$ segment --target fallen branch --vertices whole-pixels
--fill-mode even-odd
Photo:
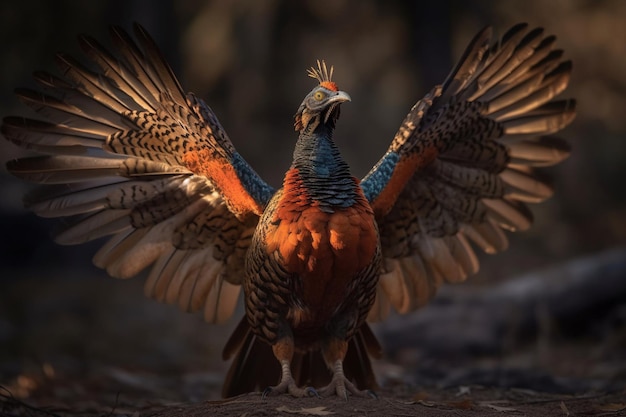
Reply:
[[[536,337],[546,320],[556,324],[561,329],[578,329],[582,332],[603,311],[608,311],[626,300],[626,248],[621,248],[569,262],[548,269],[527,274],[489,288],[479,288],[462,285],[444,287],[430,305],[412,315],[398,317],[380,325],[377,331],[384,343],[386,352],[392,356],[404,348],[418,348],[432,355],[474,355],[478,353],[491,354],[501,353],[511,341]]]

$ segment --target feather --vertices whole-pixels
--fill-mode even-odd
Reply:
[[[24,103],[53,123],[62,125],[80,132],[98,135],[105,137],[119,130],[121,123],[121,117],[114,112],[110,112],[109,119],[97,115],[93,116],[86,114],[84,109],[79,108],[53,97],[28,89],[16,89],[15,93]],[[119,120],[118,124],[111,123],[114,120]]]
[[[169,244],[165,244],[164,249],[159,255],[150,271],[150,272],[144,286],[144,292],[146,296],[162,302],[164,301],[164,294],[165,290],[169,284],[172,275],[175,271],[181,256],[185,255],[185,251],[181,251]]]
[[[55,237],[55,241],[60,244],[65,245],[84,243],[93,240],[112,234],[120,232],[131,227],[128,215],[131,210],[102,210],[86,216],[75,222],[60,232]]]
[[[497,95],[502,92],[501,88],[506,88],[516,84],[531,76],[539,72],[545,73],[549,71],[545,69],[544,64],[551,62],[558,62],[562,55],[562,51],[554,51],[553,48],[556,40],[555,36],[551,35],[541,39],[539,43],[530,43],[523,47],[529,55],[523,62],[501,81],[499,85],[493,87],[482,96],[482,100],[489,100],[488,95],[494,94]]]
[[[460,189],[464,193],[469,195],[488,196],[501,196],[503,191],[503,186],[497,175],[492,174],[479,168],[458,165],[440,160],[435,164],[437,180],[450,184]],[[436,195],[439,201],[443,200],[442,195]]]
[[[512,143],[508,145],[509,154],[511,158],[511,162],[525,165],[536,166],[550,166],[559,163],[568,157],[570,153],[570,145],[563,140],[555,137],[547,136],[543,136],[534,141],[521,141],[516,143]]]
[[[481,141],[474,137],[469,139],[455,142],[446,152],[440,155],[439,160],[488,172],[489,173],[498,173],[505,167],[509,159],[507,148],[502,144],[496,141]]]
[[[501,46],[495,51],[490,53],[485,68],[478,72],[472,85],[467,88],[459,97],[471,101],[477,100],[483,94],[505,78],[511,71],[522,63],[532,52],[532,41],[542,34],[543,29],[538,28],[530,32],[522,41],[526,44],[519,48],[518,44],[526,32],[527,24],[523,23],[515,26],[508,31],[503,37]]]
[[[470,223],[480,221],[485,217],[485,209],[480,202],[480,197],[489,197],[489,195],[479,195],[467,193],[461,188],[452,187],[439,183],[434,183],[432,186],[437,196],[439,202],[444,209],[457,219],[457,223],[460,222]]]
[[[451,254],[448,246],[442,238],[434,238],[430,239],[420,239],[420,252],[425,261],[438,271],[440,276],[444,277],[446,281],[453,282],[457,282],[463,280],[465,277],[458,265]],[[434,282],[433,289],[434,290],[440,286],[442,282]]]
[[[182,106],[186,106],[187,101],[180,85],[171,68],[163,56],[161,52],[151,37],[141,25],[134,23],[134,32],[145,51],[148,65],[148,69],[153,69],[155,73],[151,78],[160,80],[160,84],[164,86],[164,89],[175,102]]]
[[[12,161],[7,165],[7,169],[14,175],[25,180],[41,183],[52,184],[59,184],[77,182],[96,179],[104,177],[115,176],[119,171],[121,163],[116,159],[111,159],[77,156],[66,156],[58,155],[56,156],[45,156],[25,158]]]
[[[434,294],[436,291],[436,284],[433,286],[425,266],[426,259],[425,261],[422,256],[416,254],[412,256],[404,258],[400,261],[403,268],[405,281],[409,282],[411,290],[409,294],[409,301],[408,312],[425,305]]]
[[[478,33],[471,41],[456,65],[443,83],[442,86],[442,93],[441,101],[445,101],[451,96],[456,94],[465,86],[468,81],[475,73],[478,66],[489,49],[489,45],[492,35],[492,27],[487,27]]]
[[[123,111],[117,111],[120,108],[119,104],[109,105],[111,98],[101,101],[99,96],[92,95],[79,86],[69,83],[62,79],[48,73],[41,71],[34,74],[35,80],[48,91],[52,92],[57,99],[82,111],[84,115],[98,121],[115,124],[121,128],[125,126],[127,122],[123,115],[125,111],[134,110],[142,110],[142,107],[137,104],[126,94],[121,91],[116,91],[120,96],[120,100],[124,101],[124,107]]]
[[[234,311],[238,301],[241,288],[239,285],[234,285],[219,277],[210,290],[205,304],[204,317],[205,321],[212,323],[219,324],[223,323],[231,317]]]
[[[408,312],[410,299],[402,266],[399,260],[392,259],[388,259],[386,263],[388,272],[380,276],[379,280],[379,284],[390,303],[395,309],[397,311],[402,314]]]
[[[487,216],[494,220],[498,225],[511,231],[522,231],[527,230],[532,222],[532,214],[524,204],[519,202],[502,198],[504,199],[483,199],[482,202],[489,210]]]
[[[33,212],[41,217],[48,218],[52,218],[69,216],[73,216],[85,213],[89,213],[107,208],[107,202],[106,198],[82,202],[77,202],[74,200],[67,197],[62,197],[51,201],[47,201],[43,203],[34,204],[29,207]]]
[[[379,284],[377,287],[374,303],[368,314],[367,319],[368,322],[378,322],[382,321],[388,317],[391,311],[391,306],[387,297],[384,291]]]
[[[128,67],[124,63],[113,56],[104,48],[100,44],[96,39],[82,34],[79,38],[79,44],[88,57],[99,66],[105,76],[113,81],[119,89],[128,95],[138,104],[140,108],[156,110],[159,106],[158,97],[153,96],[149,90],[142,84]]]
[[[508,186],[507,195],[511,198],[513,197],[517,200],[536,203],[543,201],[553,195],[553,188],[531,175],[509,168],[500,173],[500,177]]]
[[[129,278],[135,275],[154,262],[161,256],[172,249],[171,243],[167,241],[168,233],[166,222],[149,228],[139,229],[117,247],[113,249],[106,259],[106,267],[107,273],[116,278]]]
[[[50,185],[38,187],[27,193],[24,198],[24,206],[41,216],[50,217],[68,216],[82,213],[86,211],[80,210],[82,206],[88,207],[94,203],[106,203],[106,198],[109,192],[121,186],[121,183],[129,181],[123,178],[112,180],[107,178],[93,181],[88,181],[77,183]]]
[[[478,272],[479,268],[479,263],[475,253],[469,244],[463,233],[459,232],[454,236],[446,238],[446,242],[452,256],[460,267],[463,275],[461,279],[466,279],[468,275],[472,275]]]
[[[502,124],[507,135],[522,134],[550,134],[562,129],[574,120],[575,114],[575,101],[567,101],[568,105],[566,109],[545,114],[548,109],[555,107],[550,103],[549,108],[538,108],[536,113],[531,112],[523,116],[503,121]]]
[[[41,145],[46,146],[63,146],[61,147],[76,146],[92,147],[101,148],[104,139],[103,135],[77,131],[70,128],[65,127],[46,122],[19,117],[14,117],[10,116],[3,119],[1,131],[6,138],[15,143],[26,148],[31,148],[37,150]]]
[[[184,276],[185,278],[181,283],[176,295],[176,299],[174,301],[171,297],[170,291],[172,290],[172,284],[168,290],[168,299],[172,304],[176,302],[181,310],[189,312],[194,312],[198,310],[192,310],[192,300],[193,292],[199,279],[202,271],[206,263],[211,263],[212,253],[207,253],[210,249],[205,252],[201,250],[193,250],[189,251],[191,254],[181,268],[177,273]]]
[[[219,278],[219,277],[223,270],[224,265],[220,262],[212,260],[204,263],[192,290],[190,303],[191,307],[191,311],[199,311],[205,307],[209,293]]]
[[[113,42],[125,61],[125,62],[130,69],[137,77],[139,84],[143,85],[154,99],[158,101],[162,91],[166,91],[165,86],[149,74],[151,72],[143,54],[139,49],[128,33],[118,26],[111,26],[110,33]]]
[[[476,76],[476,83],[488,89],[487,83],[494,78],[499,82],[497,74],[502,71],[502,69],[509,60],[514,51],[518,49],[517,45],[524,35],[528,27],[528,23],[521,23],[512,27],[503,35],[499,44],[494,45],[487,58],[481,71]],[[534,31],[540,30],[542,29],[536,29]]]
[[[489,254],[493,254],[505,250],[508,246],[508,240],[500,227],[494,221],[489,218],[487,218],[485,222],[466,226],[463,230],[464,234],[473,242],[479,246],[483,251]]]
[[[141,229],[136,229],[132,228],[114,235],[97,251],[92,260],[95,265],[100,268],[107,269],[115,262],[137,245],[138,242],[151,230],[147,228]],[[130,276],[112,275],[117,278],[128,278]]]
[[[176,253],[179,259],[175,265],[172,257],[168,266],[168,272],[171,266],[172,272],[168,275],[171,275],[171,279],[167,283],[162,276],[155,288],[157,296],[155,298],[168,304],[177,304],[179,297],[181,288],[185,280],[190,279],[189,274],[189,268],[193,266],[193,256],[196,251],[188,250],[178,250]],[[163,287],[159,286],[163,283]]]
[[[562,64],[545,77],[540,75],[529,79],[527,82],[520,84],[515,88],[510,90],[489,103],[489,113],[494,120],[505,120],[528,112],[546,103],[557,95],[564,91],[569,82],[572,67],[570,62]]]
[[[116,90],[118,91],[107,78],[102,77],[88,69],[82,64],[69,55],[58,53],[56,59],[57,65],[64,75],[77,84],[75,88],[87,95],[93,97],[101,103],[120,114],[130,109],[122,98],[118,97]]]

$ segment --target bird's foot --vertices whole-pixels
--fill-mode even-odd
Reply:
[[[327,397],[336,394],[337,396],[346,400],[348,399],[348,391],[354,396],[366,398],[378,399],[377,395],[372,390],[359,390],[352,382],[345,378],[345,376],[341,374],[335,374],[329,384],[318,391],[320,396]]]
[[[276,396],[282,394],[289,394],[294,397],[299,398],[307,396],[311,397],[315,396],[319,397],[319,395],[315,389],[311,387],[300,388],[296,385],[294,380],[290,377],[291,378],[285,378],[277,385],[268,387],[264,390],[262,394],[262,398],[266,398],[268,396]]]

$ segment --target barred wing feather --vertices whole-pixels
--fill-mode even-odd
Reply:
[[[506,249],[508,241],[503,230],[514,231],[528,229],[533,217],[526,204],[541,202],[552,195],[552,189],[535,173],[535,168],[557,164],[569,155],[569,145],[562,140],[551,135],[568,125],[575,116],[575,100],[553,100],[567,87],[572,67],[570,61],[562,61],[562,51],[554,49],[555,36],[544,36],[542,29],[528,30],[526,23],[509,29],[499,42],[491,45],[491,29],[487,28],[480,32],[469,45],[459,62],[442,85],[436,87],[413,107],[403,122],[388,151],[362,181],[362,187],[377,215],[385,260],[385,270],[380,280],[376,302],[369,318],[374,321],[384,318],[392,307],[402,314],[424,305],[443,282],[457,282],[478,271],[479,265],[472,244],[490,254]]]
[[[68,225],[55,237],[61,244],[77,244],[108,236],[108,240],[94,257],[94,263],[116,278],[129,278],[152,265],[145,287],[147,295],[189,311],[204,310],[206,321],[219,323],[230,317],[236,304],[243,275],[243,260],[259,216],[274,192],[237,153],[211,109],[193,94],[183,92],[175,76],[150,37],[140,25],[134,26],[137,43],[120,27],[112,27],[111,34],[116,54],[110,53],[93,38],[81,36],[78,41],[95,69],[88,68],[68,55],[59,54],[56,61],[63,75],[59,77],[43,72],[34,73],[41,90],[17,89],[16,94],[47,121],[15,117],[5,117],[1,130],[5,137],[18,145],[45,155],[10,161],[7,168],[14,175],[43,185],[26,196],[25,203],[37,214],[46,217],[69,217]]]

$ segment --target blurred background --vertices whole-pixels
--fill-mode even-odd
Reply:
[[[434,85],[441,82],[474,34],[484,26],[493,25],[499,36],[516,22],[544,27],[558,38],[557,46],[575,63],[569,89],[564,94],[578,99],[578,118],[560,134],[572,143],[572,157],[547,172],[556,187],[555,197],[533,209],[536,224],[527,232],[511,236],[511,249],[496,256],[481,256],[481,272],[466,284],[467,291],[483,291],[528,273],[621,247],[626,240],[626,1],[545,0],[483,1],[438,0],[433,2],[314,0],[155,1],[144,0],[78,2],[25,0],[0,3],[0,114],[34,116],[11,93],[16,86],[34,86],[30,74],[38,68],[54,72],[54,52],[61,51],[81,56],[75,37],[79,33],[90,33],[108,46],[108,24],[118,24],[130,30],[133,21],[142,23],[157,41],[186,91],[193,91],[213,108],[238,150],[271,185],[278,186],[290,162],[296,133],[293,131],[293,115],[305,94],[315,85],[305,71],[320,58],[335,66],[335,80],[353,101],[343,107],[335,138],[356,176],[362,177],[386,149],[406,111]],[[65,248],[54,244],[51,238],[54,222],[39,219],[22,208],[21,197],[31,186],[0,172],[0,382],[18,397],[71,398],[89,391],[108,392],[103,380],[140,390],[165,390],[159,397],[174,400],[217,398],[225,366],[220,351],[229,328],[208,327],[200,318],[178,312],[175,308],[143,299],[141,278],[120,282],[93,267],[90,260],[99,243]],[[561,367],[530,360],[550,375],[606,378],[608,374],[586,367],[582,372],[577,356],[609,336],[614,349],[626,351],[626,297],[617,292],[612,300],[611,323],[604,333],[588,333],[589,327],[564,345],[585,347],[569,356],[568,366]],[[416,354],[422,364],[434,361],[428,353],[398,348],[378,368],[383,382],[397,380],[404,383],[437,382],[418,370]],[[3,162],[27,153],[5,141],[0,141]],[[608,365],[618,380],[626,378],[623,356]],[[417,366],[417,375],[401,367],[406,362]],[[468,376],[463,383],[481,382]]]

